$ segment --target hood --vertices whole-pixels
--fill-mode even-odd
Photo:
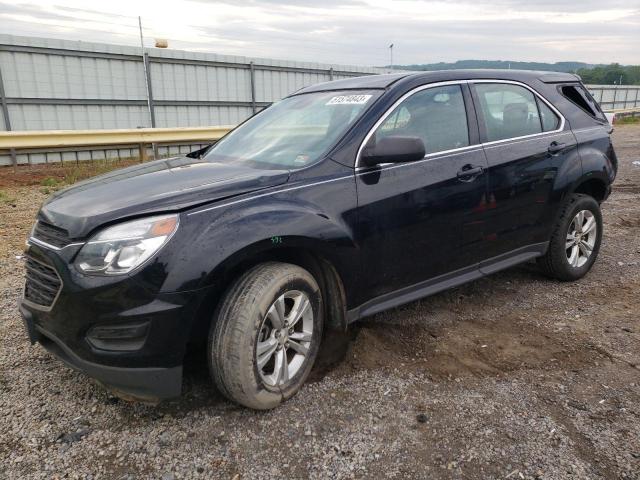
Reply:
[[[119,170],[87,180],[53,194],[43,205],[39,215],[43,220],[66,230],[72,239],[83,238],[99,225],[135,215],[178,210],[285,183],[290,175],[287,170],[256,169],[240,165],[214,163],[185,157],[150,162]]]

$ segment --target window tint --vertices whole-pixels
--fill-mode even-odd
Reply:
[[[524,87],[508,84],[490,84],[480,83],[475,85],[479,100],[487,132],[488,141],[494,141],[538,133],[542,131],[536,100],[534,94]]]
[[[426,89],[416,93],[399,104],[378,128],[374,137],[376,139],[389,136],[413,136],[421,138],[424,143],[427,154],[468,146],[469,140],[466,112],[462,91],[460,85],[451,85]]]
[[[547,132],[555,130],[559,127],[560,122],[560,118],[551,110],[547,104],[539,99],[537,99],[539,109],[540,113],[543,131]]]

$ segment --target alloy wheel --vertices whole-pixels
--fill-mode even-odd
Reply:
[[[586,264],[593,252],[594,247],[596,243],[598,233],[597,224],[597,219],[591,211],[587,210],[581,210],[576,214],[569,226],[566,238],[566,253],[568,264],[575,268],[579,268]]]
[[[261,326],[257,341],[255,354],[257,369],[264,384],[273,387],[281,387],[297,374],[306,360],[313,336],[314,315],[310,300],[306,293],[296,290],[286,292],[277,298],[267,312]]]

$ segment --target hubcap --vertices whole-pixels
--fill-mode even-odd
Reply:
[[[271,305],[262,323],[256,345],[256,358],[257,366],[261,379],[265,384],[273,387],[283,385],[295,376],[305,362],[313,335],[313,311],[309,298],[304,292],[293,290],[284,293]]]
[[[587,262],[593,251],[597,238],[597,220],[591,211],[587,210],[582,210],[576,214],[569,227],[566,238],[566,251],[567,259],[570,265],[577,268],[581,267]]]

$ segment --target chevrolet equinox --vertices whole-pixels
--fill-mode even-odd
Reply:
[[[300,390],[314,363],[325,330],[342,329],[362,318],[534,259],[546,275],[564,282],[583,278],[596,260],[604,232],[600,204],[608,197],[617,169],[608,120],[576,75],[546,72],[461,70],[412,74],[393,74],[344,79],[304,88],[258,113],[211,146],[182,157],[154,161],[102,175],[53,194],[40,209],[26,248],[26,283],[20,309],[30,339],[124,397],[152,402],[181,395],[184,352],[193,344],[207,344],[208,367],[215,385],[228,398],[251,409],[271,409]]]

